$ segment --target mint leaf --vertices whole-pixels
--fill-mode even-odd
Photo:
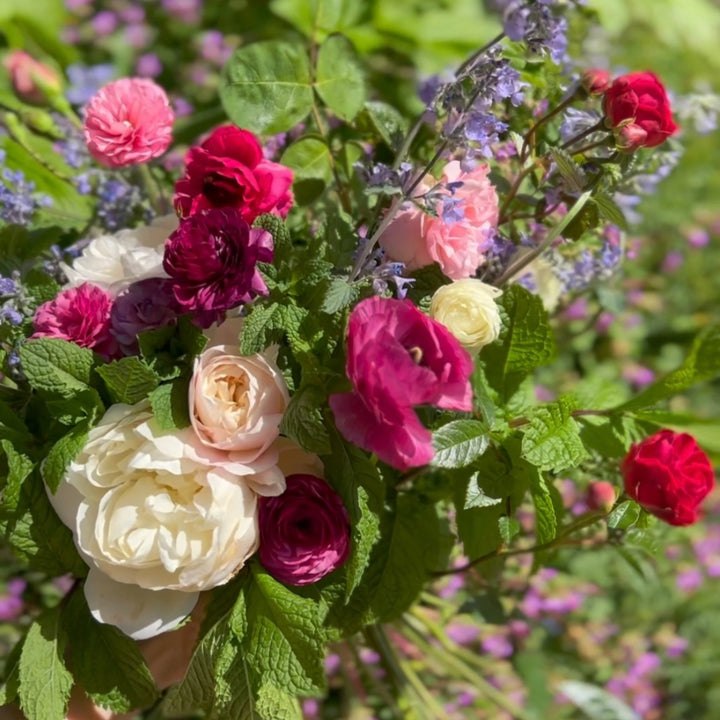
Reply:
[[[326,392],[318,386],[312,385],[303,385],[293,395],[281,421],[280,432],[289,437],[310,453],[325,454],[330,453],[330,440],[321,409],[326,402]]]
[[[314,88],[325,104],[340,118],[347,121],[352,121],[364,105],[366,94],[363,70],[353,46],[345,36],[339,34],[328,37],[321,45],[318,54]]]
[[[377,132],[388,147],[394,150],[398,150],[401,146],[405,135],[407,131],[407,121],[393,106],[383,102],[377,101],[370,101],[365,103],[365,111],[369,119]]]
[[[25,480],[34,469],[35,463],[26,455],[18,451],[10,441],[3,438],[0,442],[0,446],[5,455],[7,462],[8,470],[4,486],[2,489],[2,505],[10,511],[14,511],[17,507],[19,502],[22,485]]]
[[[281,306],[274,302],[268,305],[257,304],[252,307],[244,322],[240,338],[240,353],[245,356],[261,352],[280,337],[283,326],[282,320],[283,316]]]
[[[463,509],[466,510],[473,508],[491,507],[502,503],[502,498],[497,498],[491,497],[485,493],[478,483],[478,476],[476,472],[470,479],[467,488]]]
[[[360,292],[359,288],[355,285],[351,285],[345,277],[336,277],[331,280],[321,308],[322,312],[329,314],[333,314],[347,307],[353,303],[358,299]]]
[[[190,377],[186,375],[176,379],[171,382],[160,385],[148,395],[156,422],[161,430],[172,430],[185,428],[190,425],[188,392],[189,388]]]
[[[523,455],[527,461],[542,471],[560,472],[577,466],[589,456],[581,440],[579,426],[571,415],[573,404],[568,398],[561,396],[557,402],[548,404],[537,409],[523,435],[522,444]]]
[[[475,420],[467,419],[460,419],[446,424],[434,432],[432,439],[435,454],[431,462],[432,466],[446,468],[460,468],[468,466],[483,454],[489,445],[489,439],[485,424]]]
[[[536,539],[538,544],[542,544],[553,540],[557,534],[558,520],[550,489],[544,476],[540,473],[536,473],[531,482],[531,493],[535,507],[536,512],[535,525]]]
[[[558,147],[553,147],[550,151],[554,161],[561,175],[565,180],[570,191],[578,193],[582,191],[587,183],[587,177],[585,173],[568,152]]]
[[[626,500],[615,507],[610,513],[607,518],[607,524],[608,528],[619,530],[626,530],[635,525],[642,515],[642,510],[638,503],[632,500]]]
[[[257,712],[264,720],[303,720],[304,716],[298,701],[293,695],[289,694],[270,684],[263,684],[259,689],[257,695],[257,702],[256,706]]]
[[[88,388],[95,357],[91,351],[64,340],[53,338],[41,338],[27,341],[19,350],[22,366],[29,383],[34,389],[51,392],[67,398]]]
[[[159,385],[160,378],[140,357],[130,356],[98,367],[97,372],[102,378],[107,388],[113,403],[126,403],[132,405],[143,399]]]
[[[60,624],[59,607],[46,611],[33,622],[29,629],[22,648],[19,664],[19,685],[18,692],[21,709],[28,720],[65,720],[73,679],[64,662],[64,654],[67,637]]]
[[[276,263],[285,257],[286,254],[293,249],[292,240],[288,229],[285,223],[279,216],[269,213],[265,213],[256,218],[253,224],[253,228],[260,228],[265,230],[273,236],[274,256],[274,263]]]
[[[499,301],[503,325],[500,337],[497,341],[483,348],[481,357],[488,381],[501,395],[506,400],[513,395],[526,375],[547,362],[554,356],[555,344],[547,313],[543,307],[541,299],[517,284],[513,284],[505,290]]]
[[[82,593],[75,592],[67,605],[62,618],[65,631],[73,639],[70,645],[71,665],[75,679],[95,703],[116,713],[124,713],[136,708],[150,706],[158,696],[155,683],[136,643],[114,626],[96,622],[91,615]]]
[[[521,528],[519,522],[514,518],[503,516],[498,519],[498,526],[501,538],[505,545],[509,545],[512,541],[520,532]]]
[[[87,441],[89,429],[88,423],[79,423],[55,443],[48,453],[41,466],[42,475],[44,480],[51,492],[55,492],[69,465],[84,447]]]
[[[303,120],[311,110],[313,99],[311,84],[311,72],[308,57],[302,45],[279,41],[264,41],[246,45],[237,49],[223,69],[219,91],[222,104],[231,121],[235,124],[257,133],[276,133],[285,132]]]

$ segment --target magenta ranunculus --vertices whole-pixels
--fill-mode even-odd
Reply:
[[[291,585],[303,585],[316,582],[342,565],[347,559],[350,549],[350,526],[348,514],[338,494],[323,480],[312,475],[298,474],[287,476],[287,490],[277,497],[259,497],[260,562],[271,575],[281,582]]]
[[[149,278],[133,283],[116,297],[111,312],[111,332],[118,342],[121,351],[126,355],[136,354],[138,350],[137,335],[143,331],[159,328],[172,323],[182,311],[174,297],[171,282],[165,278]]]
[[[225,311],[248,302],[256,296],[267,294],[267,288],[256,266],[258,262],[271,262],[273,257],[273,239],[271,234],[261,229],[251,228],[236,209],[228,208],[207,210],[182,219],[178,228],[166,242],[163,266],[172,281],[173,293],[183,312],[193,312],[197,323],[204,327],[221,320]]]
[[[84,125],[84,133],[89,152],[101,164],[112,167],[120,167],[132,164],[144,163],[163,154],[171,142],[174,114],[165,91],[150,79],[124,78],[105,85],[91,99],[86,109]]]
[[[97,286],[88,283],[84,283],[78,286],[64,290],[53,300],[45,303],[37,308],[33,321],[35,332],[32,338],[50,337],[71,341],[82,347],[91,349],[107,359],[115,357],[118,353],[118,345],[110,330],[110,317],[113,300],[110,295]]]
[[[218,128],[198,147],[191,148],[185,157],[186,167],[185,176],[176,183],[174,203],[179,215],[186,216],[211,208],[231,207],[237,209],[247,222],[251,223],[262,213],[272,213],[285,217],[290,209],[293,199],[291,188],[294,174],[288,167],[264,159],[258,139],[251,132],[232,126],[223,126]]]
[[[329,400],[339,430],[347,439],[366,450],[376,453],[380,459],[401,470],[425,464],[432,459],[433,451],[430,432],[421,424],[412,408],[417,405],[431,405],[446,409],[468,411],[472,409],[472,394],[469,380],[473,367],[472,359],[447,328],[420,312],[410,301],[374,297],[362,301],[353,309],[349,322],[346,372],[353,385],[353,392],[331,395]]]

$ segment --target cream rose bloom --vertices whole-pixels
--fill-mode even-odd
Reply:
[[[289,394],[283,377],[274,362],[274,353],[270,351],[263,355],[241,356],[236,345],[218,345],[206,349],[196,360],[189,390],[189,404],[192,426],[201,443],[210,448],[228,452],[233,461],[251,466],[259,462],[266,466],[268,455],[272,456],[271,463],[277,464],[277,450],[271,447],[279,435],[279,426],[289,401]],[[280,494],[285,486],[273,489],[261,487],[251,479],[254,489],[261,494]]]
[[[486,345],[496,340],[500,334],[501,320],[496,300],[502,293],[499,289],[473,278],[466,278],[440,287],[433,296],[430,307],[430,316],[445,326],[471,354],[476,354]]]
[[[101,622],[112,623],[137,640],[174,628],[194,607],[199,592],[228,582],[258,546],[257,496],[236,470],[247,470],[222,454],[200,445],[192,428],[173,432],[159,432],[146,400],[134,406],[119,404],[112,406],[90,434],[86,445],[71,464],[51,501],[63,522],[72,529],[78,550],[90,567],[85,593],[92,613]]]
[[[114,297],[134,282],[152,277],[167,277],[162,265],[165,242],[178,226],[178,219],[176,215],[167,215],[156,219],[148,226],[120,231],[113,235],[103,235],[92,240],[84,249],[82,253],[73,263],[72,267],[62,263],[60,264],[68,279],[70,287],[77,286],[87,281],[106,290]]]

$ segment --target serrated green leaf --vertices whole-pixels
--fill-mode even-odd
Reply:
[[[161,430],[172,430],[184,428],[190,426],[188,393],[190,377],[186,375],[178,378],[169,383],[160,385],[148,395],[155,419]]]
[[[112,625],[99,623],[92,618],[82,593],[75,592],[63,613],[62,622],[67,635],[73,639],[70,648],[73,676],[95,703],[116,713],[125,713],[133,709],[150,706],[157,698],[155,683],[136,642]]]
[[[500,337],[497,341],[483,348],[482,358],[488,382],[506,399],[512,396],[525,376],[538,367],[545,364],[553,357],[555,349],[554,337],[550,327],[547,313],[543,307],[541,299],[517,284],[512,284],[503,294],[499,301],[503,325]]]
[[[261,352],[278,339],[283,326],[281,306],[277,303],[272,303],[268,305],[254,305],[245,320],[240,337],[240,354],[245,355],[250,355]]]
[[[406,120],[397,109],[386,103],[378,101],[370,101],[365,103],[364,107],[368,117],[374,127],[384,142],[393,150],[398,150],[402,143],[405,135],[408,129]]]
[[[97,371],[105,383],[113,403],[124,403],[132,405],[143,399],[160,384],[160,378],[140,357],[130,356],[98,367]]]
[[[320,454],[326,454],[330,452],[330,440],[323,416],[322,407],[326,397],[325,391],[318,386],[306,385],[299,388],[293,395],[281,421],[280,432],[292,439],[309,452]]]
[[[3,438],[0,442],[0,446],[5,455],[8,467],[8,471],[2,491],[2,506],[11,512],[16,510],[19,502],[22,485],[25,480],[34,469],[35,463],[26,455],[18,451],[10,441]]]
[[[529,425],[525,429],[522,441],[523,455],[527,461],[542,471],[561,472],[578,465],[589,456],[580,437],[580,429],[572,414],[573,405],[567,398],[561,397],[558,401],[538,408],[534,413]]]
[[[509,545],[512,541],[520,532],[521,528],[519,522],[513,517],[503,516],[498,519],[498,526],[501,538],[505,545]]]
[[[473,508],[489,507],[501,504],[503,502],[502,498],[496,498],[488,496],[478,484],[478,476],[476,472],[470,479],[467,487],[463,509],[466,510]]]
[[[333,314],[349,306],[358,299],[360,292],[358,286],[349,284],[346,278],[341,277],[337,277],[332,279],[325,295],[321,309],[323,313]]]
[[[0,438],[8,440],[16,446],[24,446],[33,441],[33,437],[18,414],[12,410],[9,406],[0,401]]]
[[[273,237],[274,259],[276,262],[292,249],[292,241],[290,233],[284,221],[278,216],[271,213],[264,213],[256,218],[253,223],[253,227],[263,229],[269,232]]]
[[[540,473],[536,473],[531,482],[531,493],[535,507],[535,527],[536,537],[538,544],[544,544],[554,539],[557,534],[558,521],[549,486],[544,476]]]
[[[339,117],[347,121],[352,121],[364,105],[366,94],[363,70],[356,52],[351,43],[345,36],[339,34],[328,37],[321,45],[318,54],[314,88],[326,105]]]
[[[606,417],[589,415],[580,418],[581,438],[587,448],[596,452],[606,458],[619,458],[624,456],[632,443],[640,439],[641,433],[634,419],[624,416],[614,416]]]
[[[292,695],[281,690],[273,685],[267,684],[263,684],[258,691],[256,707],[257,713],[265,720],[303,720],[303,714],[298,700]]]
[[[43,479],[51,492],[55,492],[69,465],[86,444],[90,425],[86,422],[75,426],[52,446],[41,466]]]
[[[19,664],[19,685],[18,692],[21,709],[28,720],[65,720],[73,679],[64,662],[64,654],[67,638],[60,624],[59,607],[46,611],[35,620],[29,629],[22,648]]]
[[[220,97],[224,108],[233,123],[257,133],[276,133],[285,132],[304,119],[311,110],[313,101],[310,64],[303,46],[281,41],[270,40],[246,45],[236,50],[222,71],[220,89]]]
[[[467,419],[460,419],[446,424],[433,433],[432,440],[435,454],[431,462],[434,467],[453,468],[461,468],[470,465],[485,452],[489,444],[489,439],[486,426],[479,421]]]
[[[20,347],[19,352],[23,370],[33,388],[57,394],[63,397],[71,397],[77,393],[88,389],[94,361],[93,352],[67,341],[55,338],[41,338],[30,340]]]
[[[567,183],[568,189],[572,192],[578,193],[582,192],[587,182],[587,177],[581,168],[568,152],[558,147],[552,147],[550,152],[557,167],[561,175]]]
[[[641,517],[642,511],[638,503],[632,500],[628,500],[621,503],[612,510],[607,518],[607,524],[610,529],[626,530],[636,524]]]
[[[280,162],[293,170],[295,180],[314,179],[319,179],[327,183],[332,179],[332,165],[333,161],[328,146],[322,139],[314,137],[303,137],[289,146],[282,155]]]
[[[622,210],[612,197],[604,193],[599,193],[592,198],[600,210],[601,216],[608,221],[624,230],[628,229],[627,221]]]

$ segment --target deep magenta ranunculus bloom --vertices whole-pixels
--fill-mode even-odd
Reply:
[[[700,505],[714,487],[714,472],[711,462],[691,435],[664,429],[632,446],[622,464],[622,471],[626,493],[652,514],[672,525],[690,525],[698,519]]]
[[[290,209],[293,199],[291,189],[293,174],[289,168],[263,158],[262,149],[257,139],[251,132],[232,126],[222,126],[214,131],[199,147],[190,148],[185,157],[186,169],[184,177],[176,183],[174,202],[178,214],[184,217],[211,208],[231,207],[237,209],[248,223],[252,223],[261,213],[272,213],[285,217]]]
[[[257,262],[271,262],[273,257],[273,239],[271,234],[261,229],[251,228],[236,209],[229,208],[208,210],[182,219],[177,230],[172,233],[166,243],[163,264],[164,269],[171,279],[173,293],[183,312],[193,312],[197,323],[204,327],[221,320],[225,311],[248,302],[254,297],[267,294],[267,288],[257,267]]]
[[[350,526],[348,514],[338,494],[323,480],[312,475],[297,474],[286,477],[287,489],[280,496],[259,498],[260,562],[271,575],[281,582],[292,585],[302,585],[316,582],[343,564],[347,559],[350,549]]]
[[[61,291],[54,300],[45,303],[37,308],[33,321],[35,331],[32,338],[50,337],[71,341],[82,347],[89,348],[107,359],[115,357],[118,352],[118,344],[110,332],[110,318],[113,301],[110,295],[102,289],[89,283],[84,284]]]
[[[329,400],[339,431],[349,440],[363,449],[376,453],[380,459],[401,470],[425,464],[432,459],[433,451],[430,432],[421,424],[412,407],[419,405],[431,405],[446,409],[468,411],[472,409],[472,394],[469,380],[473,367],[472,359],[446,327],[423,314],[410,301],[375,297],[361,301],[353,310],[349,322],[346,372],[353,385],[353,392],[331,395]]]

